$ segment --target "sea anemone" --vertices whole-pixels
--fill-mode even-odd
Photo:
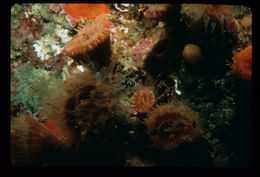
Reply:
[[[143,13],[145,17],[153,20],[159,20],[163,19],[167,15],[174,5],[172,4],[142,4],[140,5],[143,10]]]
[[[200,133],[200,131],[197,120],[198,114],[194,112],[188,107],[182,103],[176,103],[163,105],[158,107],[153,111],[149,114],[149,118],[145,121],[146,127],[147,125],[148,132],[152,141],[157,148],[163,150],[170,150],[179,146],[185,142],[193,142],[197,138]]]
[[[188,44],[186,45],[185,46],[183,52],[183,56],[184,60],[188,62],[189,63],[194,63],[198,61],[201,57],[201,51],[199,46],[192,44]]]
[[[108,84],[87,72],[75,72],[70,75],[60,87],[59,91],[58,91],[60,95],[54,96],[46,110],[48,110],[47,116],[50,121],[54,122],[56,126],[63,127],[62,130],[67,130],[67,132],[63,132],[63,134],[68,133],[68,142],[72,144],[72,149],[76,151],[78,146],[83,142],[87,143],[89,133],[91,134],[98,135],[102,134],[103,130],[105,130],[104,126],[108,120],[120,111],[117,107],[117,98],[113,92],[116,88],[114,84]]]
[[[239,78],[246,81],[251,81],[252,79],[252,47],[251,45],[249,46],[243,50],[239,52],[235,53],[234,57],[233,58],[233,63],[232,68],[235,75]]]
[[[87,24],[85,27],[78,31],[78,33],[67,43],[66,44],[63,50],[64,53],[77,61],[82,61],[85,63],[89,63],[90,61],[94,61],[98,63],[99,67],[106,66],[110,64],[110,58],[112,53],[111,49],[110,38],[110,32],[109,27],[110,25],[108,19],[103,15],[97,17],[91,24]]]
[[[63,142],[51,131],[42,123],[37,121],[33,118],[25,114],[21,114],[11,122],[11,162],[16,165],[33,165],[42,164],[50,161],[52,155],[58,151],[63,146]]]
[[[193,27],[196,24],[204,24],[205,30],[209,29],[208,28],[209,23],[211,27],[211,30],[213,30],[217,24],[216,23],[220,24],[222,28],[222,31],[224,31],[224,26],[229,26],[229,24],[232,20],[234,15],[234,10],[233,6],[229,5],[224,5],[204,4],[182,4],[181,11],[182,15],[183,14],[190,19],[186,23],[189,27]]]
[[[155,96],[152,90],[151,90],[147,88],[143,88],[141,89],[136,91],[132,97],[132,100],[131,100],[133,108],[139,113],[145,113],[152,108],[155,102]]]

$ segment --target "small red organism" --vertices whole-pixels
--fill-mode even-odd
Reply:
[[[145,121],[146,127],[147,125],[148,132],[152,141],[157,148],[163,150],[170,150],[177,147],[185,142],[192,142],[200,135],[201,131],[199,128],[197,120],[198,114],[194,112],[188,107],[182,103],[176,103],[174,104],[168,104],[157,107],[156,109],[149,114],[149,118]]]
[[[56,126],[54,122],[50,121],[47,121],[44,123],[47,128],[55,135],[57,136],[60,135],[60,132]]]
[[[233,58],[233,63],[232,68],[235,75],[239,78],[246,81],[251,81],[252,79],[252,47],[251,45],[249,46],[243,50],[239,52],[235,53],[234,57]]]
[[[132,100],[131,100],[133,108],[139,113],[145,113],[152,108],[155,102],[155,96],[152,90],[151,90],[147,88],[143,88],[141,89],[136,91],[132,97]]]

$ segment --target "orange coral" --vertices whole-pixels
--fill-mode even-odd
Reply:
[[[67,43],[66,44],[63,50],[64,53],[77,61],[84,61],[82,62],[87,63],[90,61],[94,61],[98,63],[99,67],[108,65],[110,63],[110,59],[112,51],[111,52],[110,35],[110,31],[109,29],[110,25],[109,21],[106,17],[105,15],[100,15],[90,24],[88,24],[82,29]]]
[[[181,103],[175,104],[168,104],[160,106],[150,113],[149,117],[145,123],[148,129],[149,134],[151,139],[156,147],[163,150],[170,150],[180,145],[185,142],[190,142],[194,141],[197,136],[198,136],[200,131],[197,126],[196,121],[197,114]]]
[[[246,81],[251,81],[252,79],[252,47],[251,45],[249,46],[243,50],[237,53],[235,53],[235,56],[233,58],[233,63],[232,68],[234,72],[235,75],[239,78]]]
[[[71,17],[79,19],[79,18],[83,18],[85,20],[90,20],[97,16],[101,14],[105,14],[110,13],[110,10],[106,4],[102,4],[86,3],[82,3],[76,4],[78,3],[74,3],[70,4],[65,4],[65,10]]]
[[[155,96],[151,89],[145,88],[144,88],[135,92],[135,93],[132,97],[132,105],[137,112],[141,113],[145,113],[150,109],[151,109],[155,102]]]

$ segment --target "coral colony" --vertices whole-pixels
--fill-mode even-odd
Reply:
[[[65,4],[14,4],[11,8],[11,45],[10,49],[11,75],[10,135],[11,164],[17,166],[155,166],[213,167],[245,167],[250,163],[251,115],[252,55],[252,11],[249,7],[242,5],[192,4],[99,4],[90,3]]]

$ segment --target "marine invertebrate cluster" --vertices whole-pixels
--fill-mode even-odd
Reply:
[[[132,100],[131,100],[133,108],[139,113],[145,113],[152,108],[152,107],[155,103],[155,96],[152,90],[151,90],[147,88],[143,88],[141,89],[136,91],[132,97]]]
[[[98,17],[91,23],[93,24],[87,24],[83,29],[79,30],[77,34],[65,45],[63,51],[64,53],[77,61],[82,61],[85,63],[89,63],[90,61],[94,61],[98,63],[99,67],[105,66],[109,64],[110,64],[111,60],[110,59],[112,53],[111,49],[110,40],[110,31],[109,29],[110,25],[108,19],[103,15],[102,15]]]
[[[183,56],[186,62],[187,61],[189,63],[194,63],[198,61],[201,57],[201,54],[200,47],[196,45],[192,44],[186,44],[183,51]]]
[[[201,23],[204,24],[204,27],[207,32],[208,27],[209,23],[212,31],[216,26],[218,22],[221,26],[222,31],[224,31],[224,26],[228,27],[230,23],[231,23],[234,16],[234,7],[231,5],[224,5],[204,4],[182,4],[181,11],[181,13],[188,17],[190,19],[186,24],[190,27],[196,26],[196,25]]]
[[[200,135],[200,131],[197,120],[198,116],[197,113],[193,112],[190,108],[182,103],[175,102],[177,103],[171,104],[170,103],[158,107],[153,111],[149,114],[149,118],[145,121],[150,137],[155,146],[156,147],[163,150],[170,150],[177,147],[186,142],[192,142]]]
[[[172,8],[175,5],[173,4],[142,4],[140,5],[143,10],[143,13],[145,17],[151,19],[155,20],[159,20],[165,18],[166,16]]]
[[[234,58],[233,56],[233,61],[232,68],[235,75],[239,78],[246,81],[251,81],[252,79],[252,47],[251,45],[249,46],[243,50],[239,52],[235,53]]]
[[[50,24],[48,29],[46,30],[46,34],[40,37],[40,39],[34,41],[34,42],[33,46],[36,52],[38,57],[42,60],[47,60],[53,56],[55,56],[61,52],[64,44],[70,40],[71,40],[71,36],[70,38],[68,34],[70,32],[66,29],[63,29],[60,25]]]
[[[42,123],[39,122],[25,114],[21,114],[21,115],[11,122],[11,160],[13,164],[18,165],[25,165],[30,164],[37,165],[42,165],[46,162],[51,160],[51,156],[58,150],[63,146],[63,142]]]

